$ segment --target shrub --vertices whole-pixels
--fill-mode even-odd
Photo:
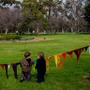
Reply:
[[[21,36],[19,35],[0,35],[0,40],[20,40],[21,38]]]

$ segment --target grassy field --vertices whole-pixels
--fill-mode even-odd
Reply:
[[[0,67],[0,90],[90,90],[90,83],[83,79],[83,76],[90,74],[90,55],[87,50],[87,52],[83,52],[80,59],[78,63],[76,63],[76,58],[75,54],[73,58],[70,58],[68,55],[64,65],[61,69],[62,70],[57,70],[55,66],[54,60],[51,61],[50,64],[49,70],[46,75],[45,78],[45,82],[40,84],[36,83],[36,72],[33,65],[32,72],[32,81],[29,83],[26,81],[22,83],[19,82],[20,77],[21,73],[20,67],[18,67],[18,75],[19,77],[17,81],[14,77],[12,68],[9,69],[9,78],[7,79],[5,75],[5,71]],[[89,45],[90,45],[90,35],[69,35],[65,34],[67,35],[46,35],[35,37],[37,36],[24,36],[22,37],[31,38],[33,37],[38,38],[48,38],[52,40],[47,40],[35,42],[10,42],[6,43],[4,42],[0,43],[0,63],[12,63],[20,61],[23,57],[23,53],[26,51],[30,51],[32,54],[32,59],[35,60],[36,60],[37,56],[37,54],[39,51],[43,51],[44,52],[46,57],[52,55],[58,54],[59,53],[64,52],[78,48],[83,47]]]

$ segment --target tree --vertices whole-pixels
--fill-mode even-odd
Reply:
[[[19,4],[21,2],[14,0],[0,0],[0,3],[3,5],[9,4],[10,5],[15,4]]]
[[[56,21],[57,23],[57,18],[59,13],[58,9],[60,6],[61,1],[59,0],[44,0],[44,8],[46,11],[46,15],[48,22],[48,27],[49,31],[47,32],[51,32],[55,33],[53,32],[56,31],[58,30],[56,30],[55,29],[55,28],[52,28],[53,26],[52,26],[54,22]],[[56,26],[59,26],[57,25],[55,25],[56,23],[54,24],[55,26],[56,28],[57,29],[57,27]],[[54,31],[53,30],[54,29],[54,30]]]
[[[57,18],[54,16],[53,15],[50,19],[51,23],[50,22],[51,26],[51,30],[53,31],[49,31],[55,34],[56,33],[60,32],[64,33],[67,29],[69,27],[68,24],[69,26],[68,22],[63,16],[59,15]]]
[[[31,28],[35,29],[37,36],[39,33],[41,24],[42,24],[46,21],[44,16],[45,14],[43,7],[43,0],[24,0],[21,5],[22,5],[23,11],[22,9],[23,13],[24,20],[23,25],[26,25],[24,23],[28,23],[27,24],[28,27],[26,28]]]
[[[64,4],[64,12],[65,12],[65,15],[69,21],[69,22],[71,22],[71,30],[72,32],[75,31],[76,33],[79,33],[81,30],[82,27],[84,27],[86,25],[86,22],[84,21],[83,15],[84,15],[84,7],[85,7],[85,2],[86,2],[86,0],[66,0],[66,3]],[[84,22],[85,22],[85,23]]]
[[[5,32],[6,33],[10,32],[14,33],[19,27],[19,23],[21,22],[21,11],[17,9],[9,10],[11,9],[0,9],[0,29],[1,33]]]
[[[87,22],[87,32],[89,32],[90,34],[90,0],[87,0],[87,4],[85,8],[85,14],[84,12],[85,17],[84,17]]]
[[[87,4],[85,8],[85,17],[86,21],[90,24],[90,0],[88,0]]]

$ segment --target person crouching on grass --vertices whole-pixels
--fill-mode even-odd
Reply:
[[[44,82],[44,78],[46,71],[46,63],[44,57],[44,53],[43,52],[39,52],[38,55],[37,64],[36,62],[36,67],[35,67],[37,70],[37,82],[39,83]]]
[[[34,63],[31,59],[30,57],[31,53],[29,52],[25,52],[24,55],[25,58],[21,60],[20,64],[21,64],[22,75],[20,81],[20,82],[24,82],[22,81],[26,80],[30,82],[31,80],[31,70],[32,66]]]

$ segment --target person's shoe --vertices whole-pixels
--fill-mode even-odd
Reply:
[[[23,82],[25,80],[21,79],[20,82]]]
[[[45,81],[36,81],[37,83],[41,83]]]

